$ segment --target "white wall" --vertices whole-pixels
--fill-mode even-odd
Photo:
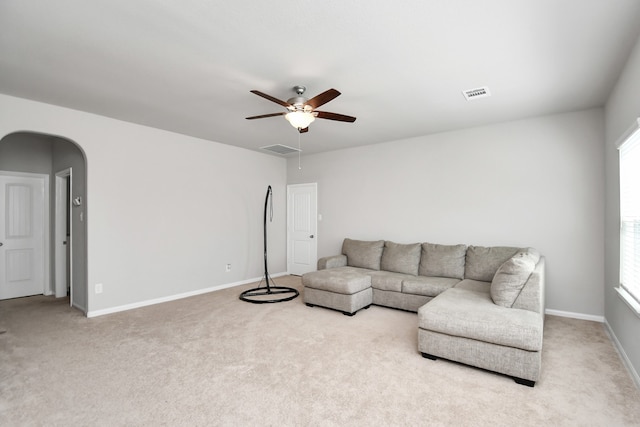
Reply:
[[[632,124],[640,115],[640,39],[639,39],[606,105],[606,144],[605,148],[606,166],[606,212],[605,279],[605,318],[621,346],[624,356],[635,372],[637,382],[640,369],[640,319],[620,298],[614,289],[619,285],[619,166],[618,153],[614,143],[630,128]]]
[[[603,316],[604,168],[602,145],[604,138],[604,117],[602,108],[585,111],[524,120],[302,157],[302,170],[298,170],[298,158],[288,159],[288,183],[318,182],[318,208],[323,218],[318,230],[319,257],[339,253],[343,238],[383,239],[406,243],[426,241],[447,244],[530,246],[537,248],[547,258],[547,309],[594,316]]]
[[[270,229],[269,254],[270,273],[286,272],[286,168],[284,159],[195,138],[23,99],[0,95],[0,138],[10,133],[23,130],[55,135],[70,139],[84,150],[87,161],[87,197],[86,212],[88,243],[88,311],[97,311],[262,277],[263,272],[262,213],[267,186],[272,185],[274,192],[274,221]],[[103,294],[93,294],[93,287],[97,282],[105,285]],[[232,271],[225,274],[225,263],[232,263]]]

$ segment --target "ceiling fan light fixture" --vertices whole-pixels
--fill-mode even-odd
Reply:
[[[299,129],[304,129],[308,127],[310,123],[311,123],[315,120],[315,116],[310,112],[300,111],[298,110],[285,114],[285,117],[294,128]]]
[[[308,126],[317,118],[336,121],[353,123],[356,119],[355,117],[324,111],[318,111],[317,108],[329,102],[339,96],[340,92],[335,89],[330,89],[310,99],[305,98],[301,95],[305,92],[304,86],[296,86],[294,89],[297,95],[286,102],[257,90],[251,90],[250,92],[286,108],[285,112],[265,114],[255,116],[247,117],[247,120],[259,119],[278,116],[284,116],[291,125],[301,133],[305,133],[309,131]]]

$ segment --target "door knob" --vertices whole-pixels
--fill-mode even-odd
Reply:
[[[308,237],[313,238],[314,238],[314,235],[311,235]]]
[[[4,243],[0,242],[0,246],[3,246],[3,244]]]

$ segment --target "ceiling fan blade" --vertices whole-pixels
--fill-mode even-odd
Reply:
[[[309,131],[309,127],[304,128],[298,129],[299,133],[305,133]]]
[[[280,113],[273,113],[255,116],[248,117],[245,119],[249,120],[265,118],[279,116],[285,115],[286,113],[287,112],[282,112]]]
[[[257,90],[251,90],[250,92],[280,105],[286,108],[290,106],[290,104],[284,101],[278,99],[269,95],[264,93]]]
[[[313,110],[314,109],[320,106],[325,104],[339,96],[341,93],[334,89],[330,89],[318,95],[306,102],[306,106],[307,105],[311,106]]]
[[[316,117],[319,118],[338,121],[349,122],[354,122],[356,121],[356,117],[349,116],[341,114],[319,111],[315,111],[315,113],[317,113]]]

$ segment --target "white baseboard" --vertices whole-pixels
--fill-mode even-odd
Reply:
[[[624,364],[631,376],[634,381],[637,388],[640,389],[640,377],[637,372],[633,366],[624,349],[620,343],[612,329],[607,321],[605,321],[606,330]]]
[[[212,292],[260,281],[263,277],[259,277],[231,283],[219,285],[211,287],[183,293],[129,304],[114,307],[86,312],[86,316],[90,318],[143,307],[176,300]],[[283,272],[284,273],[270,274],[270,277],[279,277],[287,275],[289,273]]]
[[[601,323],[605,322],[604,316],[599,316],[580,313],[569,312],[563,311],[558,310],[546,309],[545,314],[558,316],[562,317],[573,318],[583,320],[593,321]]]

